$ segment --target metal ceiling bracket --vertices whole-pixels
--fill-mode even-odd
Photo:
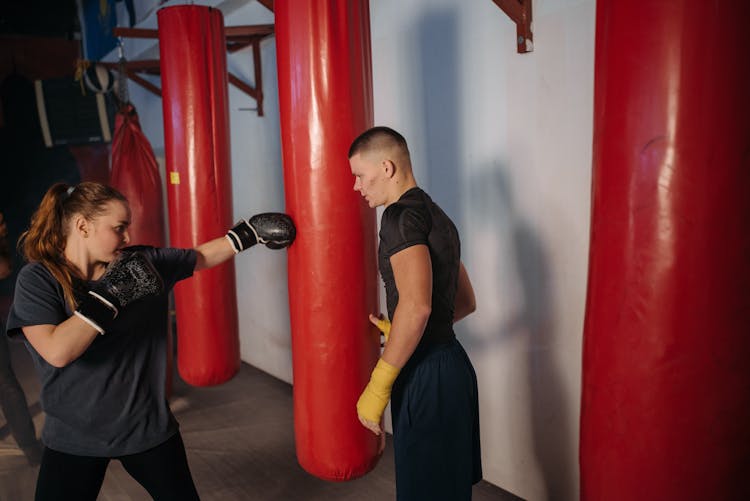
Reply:
[[[533,52],[532,12],[532,0],[492,0],[496,5],[501,8],[506,15],[516,24],[517,29],[516,44],[518,53]]]

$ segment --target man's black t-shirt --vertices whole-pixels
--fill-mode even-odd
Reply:
[[[388,314],[392,320],[399,298],[390,261],[391,256],[411,246],[423,244],[428,247],[432,264],[433,285],[432,294],[432,310],[420,345],[429,345],[450,340],[454,336],[452,328],[457,283],[460,266],[460,242],[457,230],[453,222],[431,198],[422,189],[415,187],[405,192],[398,201],[390,205],[384,210],[381,221],[379,251],[379,269],[385,285]]]
[[[161,295],[132,303],[119,314],[111,329],[96,338],[80,357],[65,367],[57,368],[48,364],[26,340],[41,381],[41,403],[46,415],[42,436],[44,444],[54,450],[77,455],[111,457],[142,452],[165,441],[177,431],[177,423],[168,407],[165,393],[166,369],[168,292],[176,282],[192,275],[196,260],[195,250],[139,247],[140,251],[150,260],[164,281],[164,291]],[[23,335],[20,327],[46,324],[57,325],[68,319],[73,313],[65,302],[61,286],[41,263],[28,263],[19,273],[13,302],[7,324],[8,336]],[[73,287],[86,288],[86,282],[76,282]]]

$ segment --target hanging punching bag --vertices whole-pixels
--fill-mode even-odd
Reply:
[[[644,0],[639,2],[602,0],[597,2],[595,74],[593,189],[588,295],[585,320],[580,455],[582,501],[750,499],[750,209],[750,38],[746,25],[750,17],[749,1]]]
[[[171,246],[189,248],[224,235],[232,223],[232,208],[226,53],[223,18],[219,10],[197,5],[180,5],[161,9],[158,13],[168,198]],[[239,370],[240,358],[234,265],[232,260],[195,274],[192,279],[179,282],[175,288],[177,323],[178,368],[183,379],[190,384],[199,386],[216,385],[228,380]]]
[[[298,233],[295,245],[289,248],[288,274],[292,339],[296,455],[303,469],[323,479],[344,480],[363,475],[377,463],[378,438],[359,424],[355,404],[379,356],[379,333],[369,324],[368,313],[378,311],[378,289],[376,269],[375,214],[354,190],[347,155],[351,140],[372,125],[372,96],[368,2],[364,0],[313,0],[302,2],[278,0],[274,3],[286,209],[296,222]]]
[[[129,232],[131,245],[149,245],[162,248],[165,244],[164,211],[162,193],[162,186],[157,162],[150,144],[140,128],[137,112],[131,103],[127,103],[117,113],[115,119],[115,130],[112,143],[112,165],[110,183],[128,198],[131,210],[131,225]]]

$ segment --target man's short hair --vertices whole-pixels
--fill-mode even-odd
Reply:
[[[351,158],[357,154],[373,150],[396,147],[402,150],[408,157],[409,153],[407,142],[404,137],[396,131],[386,126],[377,126],[369,129],[362,133],[353,141],[349,150],[348,158]]]

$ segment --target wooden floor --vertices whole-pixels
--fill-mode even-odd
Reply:
[[[361,478],[346,482],[337,483],[320,480],[301,469],[296,460],[294,447],[291,386],[243,363],[239,374],[228,383],[215,388],[195,388],[176,380],[171,406],[180,424],[193,476],[199,493],[203,501],[262,500],[359,500],[374,501],[395,499],[395,486],[392,441],[389,435],[385,453],[374,470]],[[29,466],[11,438],[3,417],[0,421],[0,501],[32,501],[37,469]],[[99,499],[105,501],[150,500],[145,490],[126,473],[118,461],[110,464]],[[22,344],[12,343],[13,364],[24,388],[39,432],[44,419],[38,403],[39,388],[28,354]],[[516,500],[520,499],[487,482],[481,482],[474,487],[473,500]]]

